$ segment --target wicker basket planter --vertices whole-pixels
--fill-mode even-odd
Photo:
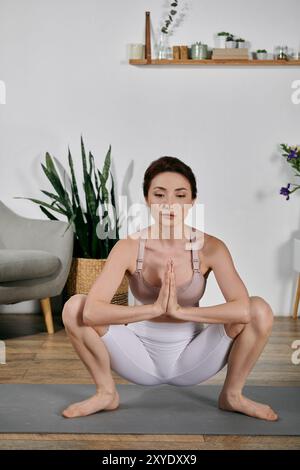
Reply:
[[[92,286],[96,278],[99,274],[104,266],[106,259],[73,258],[69,274],[66,285],[66,291],[68,298],[75,294],[87,294]],[[128,280],[126,275],[125,275],[119,287],[112,298],[111,303],[122,305],[128,305]]]

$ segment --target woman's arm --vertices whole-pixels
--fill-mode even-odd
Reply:
[[[218,284],[226,301],[226,303],[205,307],[180,307],[176,316],[177,318],[189,321],[193,321],[207,323],[248,323],[250,320],[250,301],[248,292],[244,284],[236,270],[230,253],[225,243],[216,237],[212,237],[209,257],[210,265],[213,271]]]
[[[119,239],[109,253],[102,270],[92,286],[87,296],[83,312],[83,322],[89,326],[97,326],[115,324],[123,324],[145,320],[149,320],[159,315],[156,305],[151,304],[130,306],[126,306],[110,303],[115,293],[122,281],[125,273],[130,264],[132,249],[132,239]]]

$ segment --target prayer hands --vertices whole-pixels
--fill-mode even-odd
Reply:
[[[180,308],[177,298],[174,267],[173,266],[173,261],[171,258],[168,262],[166,267],[162,284],[159,294],[158,298],[154,304],[156,309],[157,309],[158,315],[165,314],[175,318]]]

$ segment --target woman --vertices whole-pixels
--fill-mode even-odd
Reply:
[[[247,377],[261,354],[271,332],[273,321],[273,313],[269,304],[261,297],[248,295],[248,291],[237,272],[227,246],[218,238],[185,225],[184,221],[190,207],[195,203],[197,192],[195,177],[190,167],[177,158],[165,156],[153,161],[145,172],[143,186],[144,197],[155,221],[153,225],[125,239],[118,240],[110,252],[103,269],[95,281],[88,295],[74,295],[65,303],[62,316],[66,331],[77,353],[89,371],[96,385],[96,394],[84,401],[70,405],[61,413],[66,417],[85,416],[101,410],[113,410],[119,407],[119,397],[111,373],[111,368],[125,379],[139,384],[152,385],[166,383],[182,386],[198,384],[213,376],[227,364],[227,374],[218,402],[219,409],[239,412],[254,417],[267,420],[277,420],[278,416],[268,405],[255,402],[245,397],[242,392]],[[199,307],[199,301],[204,293],[208,274],[211,270],[214,274],[226,302],[208,307]],[[126,273],[132,292],[139,304],[132,306],[123,306],[109,303]]]

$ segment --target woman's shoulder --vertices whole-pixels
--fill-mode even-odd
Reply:
[[[220,247],[221,246],[226,244],[218,237],[209,233],[194,228],[195,238],[195,239],[198,243],[200,247],[199,249],[207,256],[212,255],[213,255]]]
[[[132,240],[136,240],[140,238],[144,235],[145,235],[145,233],[146,229],[142,229],[142,230],[137,231],[133,233],[129,234],[128,235],[127,239]]]
[[[139,241],[143,236],[143,230],[126,235],[128,236],[122,239],[124,248],[126,251],[129,258],[129,267],[127,270],[128,273],[132,275],[134,273],[136,266],[136,260],[138,255],[138,251]]]
[[[130,235],[125,236],[127,237],[123,237],[118,240],[115,245],[121,250],[130,251],[137,245],[137,241],[139,237],[137,237]]]
[[[224,250],[224,246],[226,250],[226,244],[219,238],[211,234],[197,230],[196,231],[196,239],[199,240],[197,247],[199,251],[199,256],[201,263],[205,268],[205,277],[207,278],[209,273],[213,270],[213,267],[216,259],[223,256]]]
[[[129,234],[118,241],[123,245],[121,246],[129,252],[127,253],[129,253],[135,257],[136,257],[138,247],[140,239],[145,238],[145,229],[142,229],[142,230]]]
[[[137,251],[139,243],[141,239],[145,238],[145,229],[143,229],[127,235],[126,241],[128,247],[134,255],[135,256],[137,255]]]

